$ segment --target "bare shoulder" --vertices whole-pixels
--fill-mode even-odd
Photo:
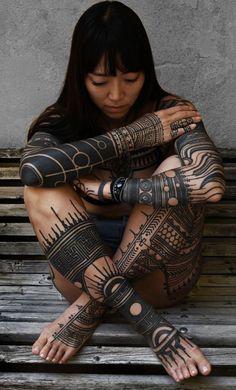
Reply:
[[[160,101],[158,109],[163,109],[173,107],[179,105],[188,105],[195,109],[197,108],[195,106],[191,101],[179,96],[175,95],[171,94],[173,95],[167,95],[163,97]]]

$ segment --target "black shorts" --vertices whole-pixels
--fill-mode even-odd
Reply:
[[[94,214],[89,214],[92,220],[94,221],[100,236],[103,240],[103,241],[111,248],[113,255],[120,244],[120,243],[122,239],[127,222],[129,217],[127,216],[123,216],[115,219],[107,218],[106,217]]]

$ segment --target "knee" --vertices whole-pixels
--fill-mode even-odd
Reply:
[[[51,188],[24,186],[24,202],[28,213],[30,217],[34,217],[41,216],[49,217],[51,214],[51,208],[52,206],[58,211],[65,206],[65,199],[70,198],[75,196],[73,189],[66,185],[61,187]]]
[[[178,155],[173,155],[168,157],[158,166],[159,167],[155,170],[154,175],[155,175],[169,170],[178,168],[182,166],[181,160]]]

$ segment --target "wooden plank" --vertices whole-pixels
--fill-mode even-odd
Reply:
[[[202,251],[203,256],[222,256],[224,257],[229,256],[231,257],[236,256],[236,240],[233,238],[225,238],[221,240],[216,239],[212,238],[203,238]],[[26,242],[11,242],[10,246],[8,242],[0,242],[0,253],[3,255],[42,255],[43,253],[40,247],[38,242]]]
[[[0,286],[51,286],[52,284],[51,278],[48,273],[43,274],[39,273],[15,273],[5,273],[1,274]],[[200,288],[204,291],[203,287],[216,288],[224,288],[224,292],[229,291],[232,295],[236,295],[236,275],[201,275],[197,283],[196,289],[199,290]]]
[[[18,185],[16,182],[16,186],[1,186],[0,189],[0,199],[23,199],[23,186]],[[233,181],[231,182],[227,182],[226,185],[225,193],[223,199],[224,200],[234,200],[236,197],[236,185]]]
[[[2,298],[7,299],[22,299],[23,296],[29,299],[33,299],[38,298],[45,299],[45,297],[49,299],[55,299],[61,296],[52,284],[44,285],[31,285],[33,284],[26,285],[22,284],[17,285],[11,284],[13,285],[0,285],[0,294]],[[189,295],[189,299],[194,302],[197,300],[201,301],[202,300],[214,302],[219,301],[227,303],[232,304],[236,302],[236,298],[235,291],[234,287],[199,287],[195,286]]]
[[[0,316],[0,320],[7,322],[13,321],[15,322],[22,321],[22,317],[26,322],[45,322],[49,323],[52,322],[63,313],[68,306],[65,302],[63,306],[56,306],[58,304],[50,305],[46,313],[43,307],[43,301],[39,307],[25,304],[25,306],[21,305],[10,305],[9,303],[5,305],[0,305],[1,312]],[[236,315],[232,314],[232,308],[228,309],[216,314],[215,308],[213,314],[209,314],[209,309],[202,309],[196,313],[193,313],[189,310],[186,314],[181,313],[167,314],[165,310],[163,316],[170,322],[176,325],[182,326],[183,320],[186,325],[191,324],[198,324],[199,326],[211,324],[225,325],[226,327],[229,325],[235,325],[236,321]],[[112,323],[116,322],[120,323],[124,323],[124,319],[118,316],[111,315],[104,321],[107,323]]]
[[[199,346],[215,347],[231,347],[236,345],[236,338],[235,325],[203,324],[200,327],[199,324],[186,324],[183,318],[182,325],[175,325],[180,331],[183,330],[185,335],[191,339]],[[101,323],[96,329],[88,344],[91,345],[105,345],[146,346],[146,342],[142,336],[136,333],[134,329],[128,324],[123,323],[117,324]],[[30,343],[37,339],[43,328],[50,323],[34,322],[24,322],[2,321],[0,324],[0,340],[5,344],[10,342],[13,343]]]
[[[208,203],[206,207],[206,220],[209,218],[225,218],[232,219],[236,218],[236,202],[230,201],[222,201],[218,203]],[[27,216],[27,212],[24,204],[18,204],[10,203],[8,204],[0,204],[0,216],[7,217],[23,217]],[[16,187],[6,187],[7,190],[14,192]],[[23,188],[20,186],[21,192],[23,192]],[[0,194],[1,190],[5,187],[0,187]],[[23,196],[21,193],[21,199]],[[0,197],[1,199],[1,194]]]
[[[36,259],[0,259],[0,273],[7,273],[11,272],[18,273],[44,273],[44,274],[49,272],[47,260],[43,258],[40,261],[39,257],[36,261]],[[235,275],[236,273],[236,258],[224,257],[220,258],[216,257],[203,257],[204,262],[202,270],[202,274],[220,274],[224,275],[228,274]]]
[[[227,218],[236,218],[236,202],[230,201],[221,201],[218,203],[208,203],[206,207],[206,217],[218,217]]]
[[[204,257],[204,263],[202,269],[202,274],[230,274],[235,275],[236,273],[236,260],[235,258],[231,259],[230,257],[224,257],[220,258],[214,257]]]
[[[20,158],[21,155],[23,151],[23,148],[1,148],[0,151],[0,158],[9,159],[9,161],[13,158]]]
[[[236,256],[236,242],[235,238],[225,238],[221,240],[212,238],[205,238],[204,240],[203,238],[202,249],[202,255],[205,256]]]
[[[88,365],[121,365],[132,364],[140,366],[144,364],[157,367],[162,365],[153,351],[147,347],[130,347],[122,346],[122,348],[113,346],[112,347],[106,346],[85,346],[79,353],[70,360],[71,364]],[[30,364],[52,364],[47,362],[39,357],[32,354],[30,346],[26,345],[21,346],[9,345],[0,345],[1,361],[5,363],[17,364],[21,364],[25,363]],[[203,348],[203,352],[212,365],[223,366],[236,365],[236,348]]]
[[[16,186],[12,187],[8,186],[4,186],[0,187],[0,199],[23,199],[23,186]]]
[[[219,219],[212,221],[211,222],[206,219],[206,221],[204,227],[203,236],[208,237],[236,237],[236,220],[228,219],[221,220]]]
[[[210,222],[206,221],[204,229],[203,235],[207,237],[236,237],[236,220],[235,222],[231,219],[224,219],[223,221],[218,219],[217,221]],[[30,223],[11,223],[5,222],[0,224],[0,234],[7,236],[27,236],[34,237],[35,233]]]
[[[206,377],[198,376],[185,381],[181,384],[176,384],[168,375],[148,375],[100,374],[64,373],[65,372],[57,373],[36,373],[29,372],[25,373],[13,372],[4,372],[0,374],[0,381],[1,389],[14,390],[66,390],[138,390],[225,390],[235,390],[236,376],[229,377],[223,376],[212,376]]]
[[[7,259],[1,259],[0,262],[0,274],[3,273],[7,273],[11,272],[16,273],[35,273],[33,274],[40,273],[38,274],[45,273],[49,273],[49,271],[48,264],[46,259],[40,259],[42,260],[36,259],[29,260]]]
[[[8,203],[10,204],[0,204],[0,216],[3,217],[28,217],[27,212],[24,204],[14,204]]]

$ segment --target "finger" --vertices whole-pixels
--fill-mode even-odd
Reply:
[[[179,111],[169,116],[171,121],[179,120],[182,119],[192,117],[196,117],[196,116],[201,118],[201,114],[197,111],[191,110],[187,111],[186,110],[182,111]]]
[[[196,128],[196,124],[190,124],[189,126],[185,126],[184,128],[171,129],[171,132],[170,133],[172,138],[175,138],[181,135],[189,132],[195,129]]]
[[[184,128],[182,127],[188,126],[194,122],[193,119],[194,118],[189,117],[191,118],[187,118],[181,119],[171,123],[170,126],[172,130],[175,130],[179,128]]]
[[[188,105],[184,104],[186,105],[179,105],[162,110],[165,111],[167,113],[172,114],[170,115],[177,113],[177,112],[188,111],[188,112],[190,111],[194,111],[196,113],[197,109],[196,111],[192,106]]]

